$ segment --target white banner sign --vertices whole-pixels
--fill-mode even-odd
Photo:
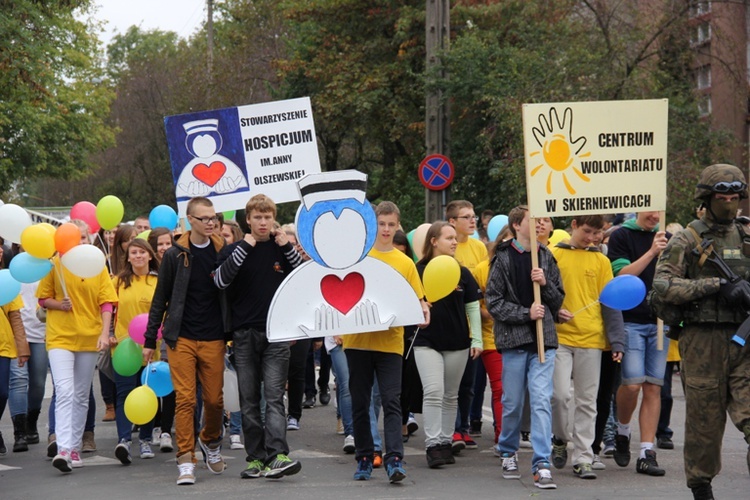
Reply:
[[[212,200],[217,212],[244,208],[250,197],[260,193],[267,195],[277,203],[299,201],[296,182],[307,174],[321,172],[312,111],[309,98],[294,99],[165,117],[165,125],[179,213],[184,218],[188,199],[197,196],[206,196]]]

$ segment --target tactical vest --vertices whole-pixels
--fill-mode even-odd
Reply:
[[[702,220],[695,220],[689,224],[701,238],[701,240],[710,239],[715,253],[724,260],[730,269],[741,278],[746,279],[750,278],[750,234],[745,226],[735,222],[733,228],[728,229],[727,233],[722,235],[715,234]],[[720,298],[719,294],[713,294],[687,304],[683,311],[686,323],[726,323],[741,324],[747,317],[747,312],[728,305]],[[712,277],[724,277],[716,266],[709,262],[702,263],[697,255],[690,249],[686,257],[687,268],[686,279],[696,279]],[[689,235],[692,241],[692,232],[686,229],[684,233]],[[700,240],[692,246],[700,244]]]

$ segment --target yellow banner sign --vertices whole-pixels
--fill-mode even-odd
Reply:
[[[531,217],[545,217],[666,210],[668,103],[666,99],[654,100],[529,104],[523,105],[523,122],[528,203]]]

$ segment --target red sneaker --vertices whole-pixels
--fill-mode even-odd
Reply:
[[[454,455],[459,454],[462,450],[466,448],[466,442],[464,441],[463,434],[459,432],[455,432],[453,435],[451,447],[452,447],[452,452]],[[476,443],[475,444],[476,447]]]
[[[476,442],[467,432],[463,432],[461,435],[463,440],[465,444],[466,449],[476,449],[478,448],[478,444]]]

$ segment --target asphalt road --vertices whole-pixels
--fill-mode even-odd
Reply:
[[[672,451],[658,450],[658,463],[668,471],[665,477],[655,478],[635,473],[635,458],[627,468],[619,468],[612,459],[604,459],[607,469],[598,473],[598,480],[583,480],[573,475],[571,464],[562,470],[552,469],[558,490],[540,490],[534,486],[530,471],[531,450],[521,450],[518,456],[523,477],[519,480],[503,480],[499,461],[492,453],[491,416],[488,391],[485,401],[484,435],[478,439],[480,449],[463,451],[455,465],[432,471],[427,467],[423,449],[423,434],[420,429],[406,444],[405,465],[408,477],[399,485],[389,485],[384,469],[377,469],[369,482],[352,481],[355,464],[353,456],[342,453],[343,437],[335,434],[335,403],[303,411],[300,430],[288,434],[292,457],[302,461],[302,471],[296,475],[278,480],[264,479],[242,479],[238,476],[245,466],[243,450],[230,450],[226,439],[224,452],[228,467],[223,475],[212,475],[201,463],[196,471],[197,481],[193,486],[176,486],[177,469],[172,453],[158,453],[154,459],[144,460],[134,457],[132,465],[124,467],[114,457],[116,434],[114,422],[101,423],[104,405],[98,404],[96,432],[97,452],[83,454],[85,466],[68,475],[60,474],[46,457],[46,444],[32,445],[29,452],[11,453],[0,459],[0,499],[81,499],[124,500],[186,497],[231,499],[248,497],[295,499],[350,499],[354,498],[407,499],[452,499],[459,500],[499,498],[596,499],[642,499],[650,498],[687,499],[693,497],[685,485],[682,456],[684,409],[684,400],[679,382],[675,379],[675,403],[672,417],[676,448]],[[716,498],[731,499],[750,499],[750,482],[746,462],[747,446],[739,432],[729,423],[724,437],[723,472],[713,481]],[[7,409],[0,426],[8,448],[12,448],[12,427]],[[634,420],[632,452],[637,455],[638,429]],[[40,430],[46,427],[46,400]]]

